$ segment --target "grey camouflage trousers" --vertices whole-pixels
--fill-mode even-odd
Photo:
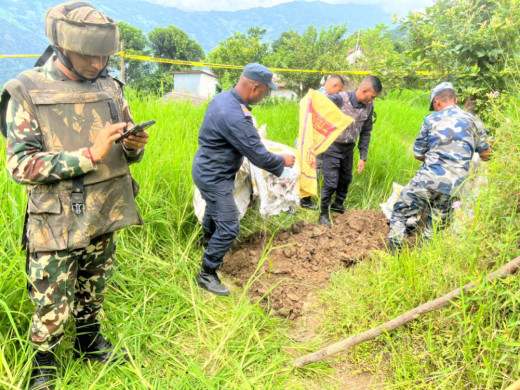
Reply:
[[[80,249],[30,253],[27,272],[30,280],[29,294],[31,299],[36,305],[32,320],[30,339],[36,349],[43,350],[52,348],[60,342],[72,314],[77,319],[83,321],[95,318],[101,309],[108,280],[113,273],[116,247],[114,232],[94,238],[88,246]]]
[[[406,220],[419,214],[426,208],[428,208],[428,213],[425,227],[423,231],[423,235],[425,239],[431,239],[435,230],[443,228],[451,214],[453,204],[458,198],[431,190],[411,180],[402,190],[393,208],[390,225],[390,231],[388,236],[391,243],[396,246],[400,246],[404,238],[406,231]]]

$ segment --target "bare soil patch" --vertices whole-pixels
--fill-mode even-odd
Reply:
[[[244,287],[253,275],[258,276],[247,292],[254,299],[258,300],[263,307],[289,319],[293,320],[299,317],[310,293],[318,288],[322,288],[329,282],[331,273],[362,260],[367,257],[372,249],[385,250],[385,243],[389,228],[384,214],[374,210],[349,210],[344,214],[334,215],[332,229],[310,222],[299,221],[289,229],[277,232],[272,241],[266,258],[256,275],[255,271],[272,236],[260,232],[252,234],[227,254],[221,271],[231,277],[240,287]]]

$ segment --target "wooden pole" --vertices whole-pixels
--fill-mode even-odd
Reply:
[[[420,316],[431,311],[444,307],[453,299],[460,296],[462,293],[475,287],[475,283],[470,283],[439,298],[419,306],[379,326],[355,335],[333,344],[318,351],[304,356],[293,361],[294,366],[300,368],[309,364],[316,362],[345,350],[348,348],[376,338],[385,331],[388,332],[393,330],[416,319]],[[519,256],[498,270],[488,275],[487,278],[490,282],[495,279],[502,279],[514,273],[520,268],[520,258]]]
[[[125,60],[123,55],[120,56],[121,64],[121,82],[125,83]],[[123,53],[124,53],[124,43],[125,42],[121,41],[120,46],[120,52]]]
[[[519,390],[520,388],[520,379],[518,380],[510,385],[510,386],[507,387],[506,390]]]

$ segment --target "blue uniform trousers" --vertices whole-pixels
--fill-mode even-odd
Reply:
[[[335,202],[342,205],[346,198],[349,186],[352,181],[353,158],[355,143],[333,143],[323,155],[321,170],[323,177],[323,182],[321,192],[321,210],[327,210],[330,205],[333,194],[336,193]]]
[[[203,263],[207,268],[216,269],[220,267],[226,254],[232,245],[239,233],[239,222],[238,213],[232,192],[228,191],[207,191],[199,188],[202,197],[206,203],[206,207],[203,222],[203,230],[211,235],[207,248],[203,255]]]
[[[431,239],[435,230],[443,228],[451,214],[453,202],[458,199],[449,195],[439,192],[431,190],[411,180],[402,190],[394,206],[391,218],[389,239],[392,244],[399,246],[403,241],[406,231],[406,222],[408,218],[415,216],[422,212],[426,208],[428,208],[428,214],[425,227],[423,231],[423,235],[425,239]]]

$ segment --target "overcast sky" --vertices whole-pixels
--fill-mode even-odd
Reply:
[[[229,11],[233,11],[258,7],[270,7],[278,4],[290,2],[295,0],[145,0],[151,2],[174,7],[190,11],[208,11],[212,10]],[[385,12],[394,13],[403,16],[407,14],[409,10],[421,10],[433,4],[435,0],[394,0],[390,1],[386,0],[320,0],[329,3],[381,4]],[[304,0],[308,2],[313,0]]]

